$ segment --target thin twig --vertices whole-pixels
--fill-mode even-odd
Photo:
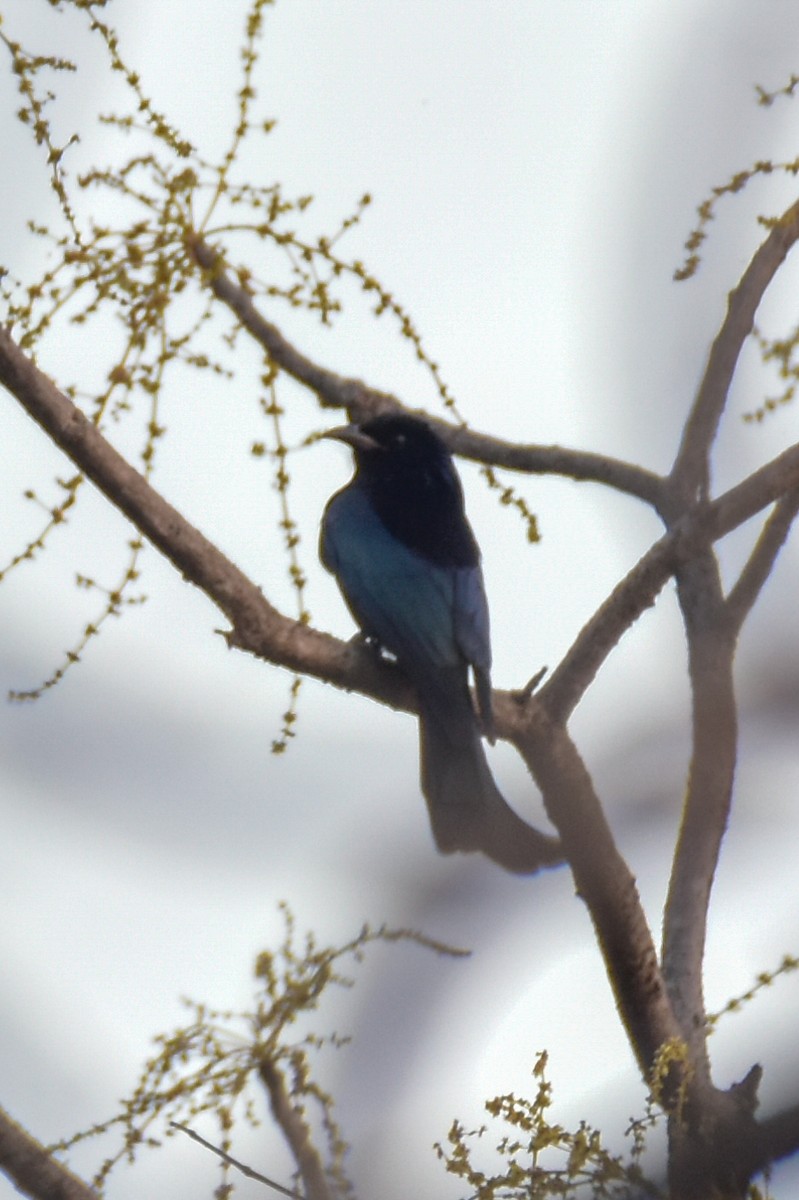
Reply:
[[[193,1140],[212,1152],[225,1162],[247,1177],[264,1184],[281,1194],[294,1200],[307,1200],[303,1194],[287,1188],[268,1177],[241,1162],[219,1147],[208,1141],[188,1126],[178,1122],[170,1121],[170,1126],[185,1133]]]
[[[784,496],[777,503],[765,524],[757,541],[735,585],[731,588],[727,598],[727,616],[736,629],[740,629],[772,572],[776,560],[799,510],[799,491]]]

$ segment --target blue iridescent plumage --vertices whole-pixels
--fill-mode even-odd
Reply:
[[[335,576],[351,612],[365,636],[393,655],[416,689],[419,701],[421,780],[437,844],[442,851],[483,849],[512,869],[523,869],[524,843],[532,832],[509,808],[494,783],[481,742],[481,732],[493,741],[490,671],[491,659],[488,611],[477,544],[465,515],[461,484],[447,447],[425,422],[405,415],[382,415],[363,423],[330,431],[328,435],[350,444],[354,450],[356,470],[352,480],[329,501],[323,518],[320,547],[322,562]],[[476,682],[477,712],[468,689],[470,669]]]

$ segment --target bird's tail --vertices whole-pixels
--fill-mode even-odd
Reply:
[[[488,764],[465,678],[462,687],[446,689],[446,698],[439,689],[420,691],[420,757],[422,790],[427,802],[433,834],[438,848],[442,853],[481,851],[511,872],[530,873],[561,858],[556,842],[527,825],[509,806],[497,787]]]

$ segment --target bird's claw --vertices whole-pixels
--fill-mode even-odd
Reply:
[[[378,639],[372,635],[367,634],[359,629],[349,640],[349,644],[358,648],[362,648],[367,652],[377,658],[382,658],[384,654],[383,649]]]

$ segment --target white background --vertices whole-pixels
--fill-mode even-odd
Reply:
[[[148,549],[142,586],[150,599],[106,627],[75,670],[34,706],[5,705],[0,722],[0,1101],[45,1142],[108,1116],[133,1085],[153,1035],[182,1021],[181,994],[224,1008],[248,1004],[254,955],[280,938],[279,899],[322,938],[347,940],[365,920],[415,927],[475,951],[470,961],[446,962],[404,946],[370,955],[356,989],[320,1012],[317,1028],[353,1032],[355,1042],[323,1070],[338,1099],[360,1196],[459,1197],[429,1148],[455,1117],[479,1126],[484,1098],[506,1091],[531,1094],[535,1052],[549,1049],[558,1121],[598,1123],[614,1144],[644,1100],[584,911],[564,870],[531,880],[508,879],[487,863],[436,857],[418,792],[414,722],[309,681],[302,690],[298,739],[281,759],[268,753],[287,699],[288,677],[224,648],[218,613]],[[363,259],[410,312],[470,423],[513,439],[597,449],[665,471],[730,290],[760,239],[756,213],[776,213],[794,194],[776,177],[721,205],[700,276],[679,286],[671,280],[700,200],[754,158],[793,158],[794,105],[755,106],[754,83],[777,88],[799,64],[792,3],[494,0],[284,0],[267,16],[256,111],[280,121],[270,139],[254,139],[243,164],[252,181],[317,196],[306,226],[326,233],[369,190],[375,203],[341,250]],[[708,1004],[717,1008],[798,945],[795,855],[796,555],[789,549],[741,643],[742,759],[733,821],[714,894],[708,955]],[[636,502],[549,477],[516,482],[538,515],[544,540],[528,549],[521,526],[464,466],[470,512],[482,546],[492,611],[496,684],[518,687],[542,664],[555,665],[599,602],[658,534],[657,521]],[[572,724],[638,881],[657,936],[686,758],[685,651],[669,591],[615,652]],[[233,388],[178,375],[163,396],[157,487],[256,579],[273,602],[290,607],[267,467],[247,454],[264,431],[256,405],[257,361],[242,347],[242,376]],[[208,159],[220,154],[234,118],[244,3],[140,3],[104,9],[148,94]],[[128,527],[85,489],[78,512],[36,564],[25,564],[0,586],[0,691],[37,685],[58,663],[96,607],[71,583],[76,570],[111,583],[123,563]],[[96,115],[124,102],[77,13],[55,14],[43,0],[5,0],[3,30],[38,52],[73,55],[86,65],[52,115],[59,135],[82,134],[66,169],[121,160],[127,146],[96,126]],[[277,305],[267,312],[314,359],[439,412],[437,395],[408,346],[350,290],[351,315],[329,330]],[[722,1028],[711,1044],[721,1087],[764,1063],[763,1111],[794,1094],[793,980],[786,979]],[[26,218],[55,219],[44,168],[12,114],[20,103],[3,71],[0,261],[25,278],[41,251],[23,236]],[[54,502],[53,477],[69,470],[10,398],[0,400],[3,562],[35,534],[42,516],[19,496],[29,485]],[[333,583],[316,565],[315,532],[326,496],[348,476],[345,452],[325,443],[292,458],[313,622],[346,638],[353,628]],[[792,408],[761,427],[740,420],[771,387],[747,356],[720,443],[715,482],[724,486],[795,439]],[[112,1180],[110,1196],[209,1194],[217,1179],[205,1152],[187,1144]],[[42,362],[59,382],[97,387],[114,359],[102,332],[97,343],[50,340]],[[532,819],[545,819],[516,758],[500,749],[493,760],[509,798]],[[284,1180],[290,1168],[278,1140],[242,1144],[251,1165]],[[334,423],[297,390],[286,390],[291,434]],[[793,328],[796,291],[783,285],[767,306],[773,334]],[[730,572],[752,536],[745,532],[724,549]],[[789,1196],[788,1168],[780,1169],[775,1190]],[[101,1151],[73,1159],[88,1174]],[[142,441],[134,415],[127,444]]]

